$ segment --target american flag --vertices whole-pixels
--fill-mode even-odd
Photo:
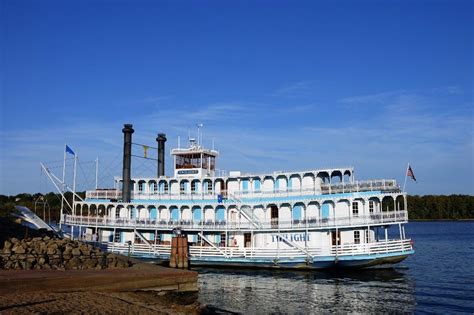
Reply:
[[[409,166],[407,172],[407,176],[411,177],[415,182],[416,180],[416,179],[413,172],[411,168],[411,166]]]

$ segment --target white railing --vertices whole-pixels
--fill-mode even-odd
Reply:
[[[395,240],[383,240],[376,242],[357,244],[344,244],[336,246],[308,247],[307,254],[313,257],[330,256],[341,256],[372,255],[389,253],[408,252],[413,249],[411,239],[406,239],[402,240],[399,239]],[[299,250],[294,248],[257,248],[223,247],[199,246],[190,246],[190,259],[202,257],[214,257],[241,258],[289,258],[306,257],[307,255]],[[134,255],[157,255],[165,258],[169,257],[171,250],[171,245],[150,244],[130,244],[130,252]],[[110,242],[104,243],[109,251],[124,253],[128,253],[129,245],[125,243]]]
[[[102,189],[104,190],[86,191],[86,198],[91,199],[109,199],[109,200],[113,199],[117,200],[122,198],[122,192],[118,190],[112,189]]]
[[[358,181],[351,183],[321,184],[321,189],[304,187],[296,189],[289,188],[283,189],[248,191],[239,190],[237,191],[228,191],[224,190],[220,192],[189,192],[183,191],[176,193],[155,191],[150,193],[142,192],[131,192],[131,199],[136,200],[217,200],[219,194],[225,198],[229,193],[238,198],[258,198],[281,197],[306,196],[314,195],[358,192],[371,191],[400,191],[400,187],[395,180],[383,180]],[[122,195],[121,191],[112,189],[108,190],[86,191],[86,198],[93,199],[121,199]]]
[[[326,228],[352,226],[357,226],[373,224],[406,222],[408,219],[408,212],[404,211],[393,211],[376,213],[364,216],[341,217],[331,218],[309,218],[306,220],[298,220],[271,222],[260,222],[258,227],[250,222],[218,221],[170,220],[172,219],[153,219],[145,218],[141,219],[117,218],[94,216],[65,215],[62,223],[72,225],[102,226],[113,227],[169,229],[180,227],[184,230],[252,230],[260,229],[269,230],[319,228]]]
[[[400,187],[396,182],[396,180],[391,180],[381,179],[379,180],[358,181],[351,183],[323,184],[321,186],[321,192],[324,194],[347,193],[355,192],[370,191],[400,191]]]

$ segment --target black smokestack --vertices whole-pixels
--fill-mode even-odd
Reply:
[[[163,133],[159,133],[156,139],[158,143],[158,173],[157,171],[158,177],[164,176],[165,174],[165,143],[167,139],[165,134]]]
[[[123,176],[122,199],[123,202],[130,202],[131,196],[131,191],[130,187],[131,179],[131,156],[132,134],[134,133],[133,124],[124,124],[123,132],[124,134],[124,139],[123,162]]]

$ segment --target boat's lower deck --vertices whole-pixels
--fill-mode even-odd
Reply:
[[[266,268],[316,269],[333,268],[358,268],[397,263],[414,253],[410,240],[395,240],[383,241],[366,244],[353,244],[341,246],[332,246],[324,248],[288,248],[284,250],[264,248],[246,248],[242,249],[230,247],[223,248],[208,246],[189,246],[189,259],[191,266],[210,266]],[[101,245],[110,251],[141,258],[165,261],[170,260],[171,246],[167,245],[107,243]]]

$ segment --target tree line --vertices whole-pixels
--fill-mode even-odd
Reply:
[[[409,218],[415,220],[455,220],[474,219],[474,196],[466,195],[427,195],[421,196],[415,195],[413,196],[409,195],[407,199]]]
[[[36,213],[36,214],[47,222],[57,222],[59,221],[61,205],[61,195],[51,192],[43,195],[39,193],[33,194],[24,193],[13,196],[0,195],[0,216],[4,217],[9,215],[15,208],[15,206],[25,206]],[[66,192],[65,197],[69,204],[72,204],[73,194],[70,192]],[[81,198],[85,198],[85,192],[79,192],[78,194]]]
[[[422,196],[414,195],[409,195],[407,200],[408,206],[409,219],[416,220],[453,220],[474,219],[474,196],[466,195],[426,195]],[[37,215],[41,217],[45,216],[46,221],[50,220],[56,222],[59,220],[61,203],[61,196],[51,192],[45,195],[39,194],[29,194],[25,193],[11,196],[0,195],[0,216],[6,216],[13,210],[16,205],[26,206],[31,210],[36,211]],[[68,192],[64,195],[69,203],[72,204],[72,193]],[[78,193],[83,199],[86,193]]]

